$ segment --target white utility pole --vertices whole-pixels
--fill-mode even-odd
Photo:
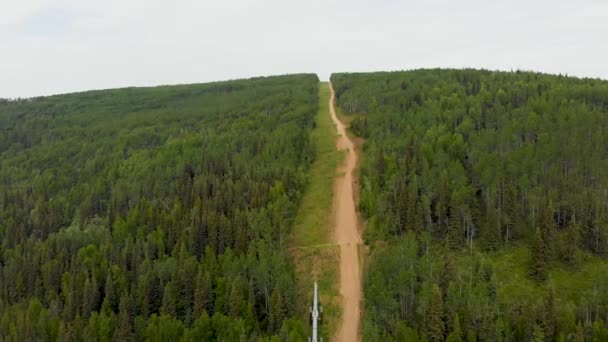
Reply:
[[[311,314],[312,322],[312,342],[319,342],[318,339],[318,323],[319,317],[318,296],[318,289],[317,282],[315,282],[314,285],[314,297],[312,310]]]

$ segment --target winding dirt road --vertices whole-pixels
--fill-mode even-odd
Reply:
[[[357,215],[355,207],[353,171],[357,165],[358,157],[353,143],[347,135],[344,124],[337,118],[334,106],[335,92],[330,82],[330,90],[331,94],[329,102],[331,117],[336,125],[339,136],[336,147],[340,150],[347,150],[345,161],[338,171],[345,175],[336,178],[334,206],[335,210],[335,238],[340,247],[340,293],[342,297],[342,321],[338,330],[335,340],[351,342],[359,340],[360,311],[361,295],[361,281],[358,248],[362,241],[358,229]]]

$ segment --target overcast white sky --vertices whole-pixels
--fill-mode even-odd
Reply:
[[[0,5],[0,98],[23,97],[116,87],[203,82],[275,74],[313,72],[326,80],[332,72],[347,71],[397,70],[425,67],[470,67],[507,70],[522,69],[608,79],[608,1],[602,0],[518,0],[502,1],[478,0],[458,1],[454,0],[408,1],[384,0],[305,0],[296,2],[287,0],[175,0],[171,1],[135,0],[51,0],[1,0]]]

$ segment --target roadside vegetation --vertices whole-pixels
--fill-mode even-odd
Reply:
[[[323,307],[324,320],[320,331],[325,340],[329,340],[337,326],[340,315],[340,305],[338,289],[338,281],[339,247],[335,245],[332,215],[336,169],[342,158],[342,154],[336,150],[336,131],[329,114],[329,84],[323,81],[319,87],[319,107],[315,120],[315,127],[312,132],[311,140],[314,144],[316,152],[316,158],[310,168],[309,179],[293,228],[291,238],[291,250],[296,262],[298,283],[298,293],[303,317],[308,317],[309,308],[312,303],[314,281],[318,281],[319,285],[320,303]]]

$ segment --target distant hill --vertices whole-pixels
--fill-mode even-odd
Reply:
[[[305,339],[302,322],[294,318],[295,292],[293,267],[286,253],[286,239],[305,183],[308,166],[315,157],[310,135],[318,105],[318,77],[307,74],[201,84],[94,91],[14,101],[0,101],[0,340],[78,340],[87,341],[159,339],[164,340],[231,340],[266,338],[274,335]]]
[[[334,74],[332,79],[341,111],[354,117],[352,132],[366,139],[363,149],[364,160],[361,170],[361,209],[368,222],[365,239],[373,249],[365,285],[364,340],[437,341],[446,339],[453,341],[567,340],[581,338],[607,340],[608,300],[608,125],[608,82],[525,72],[495,72],[480,70],[433,70],[382,73]]]

